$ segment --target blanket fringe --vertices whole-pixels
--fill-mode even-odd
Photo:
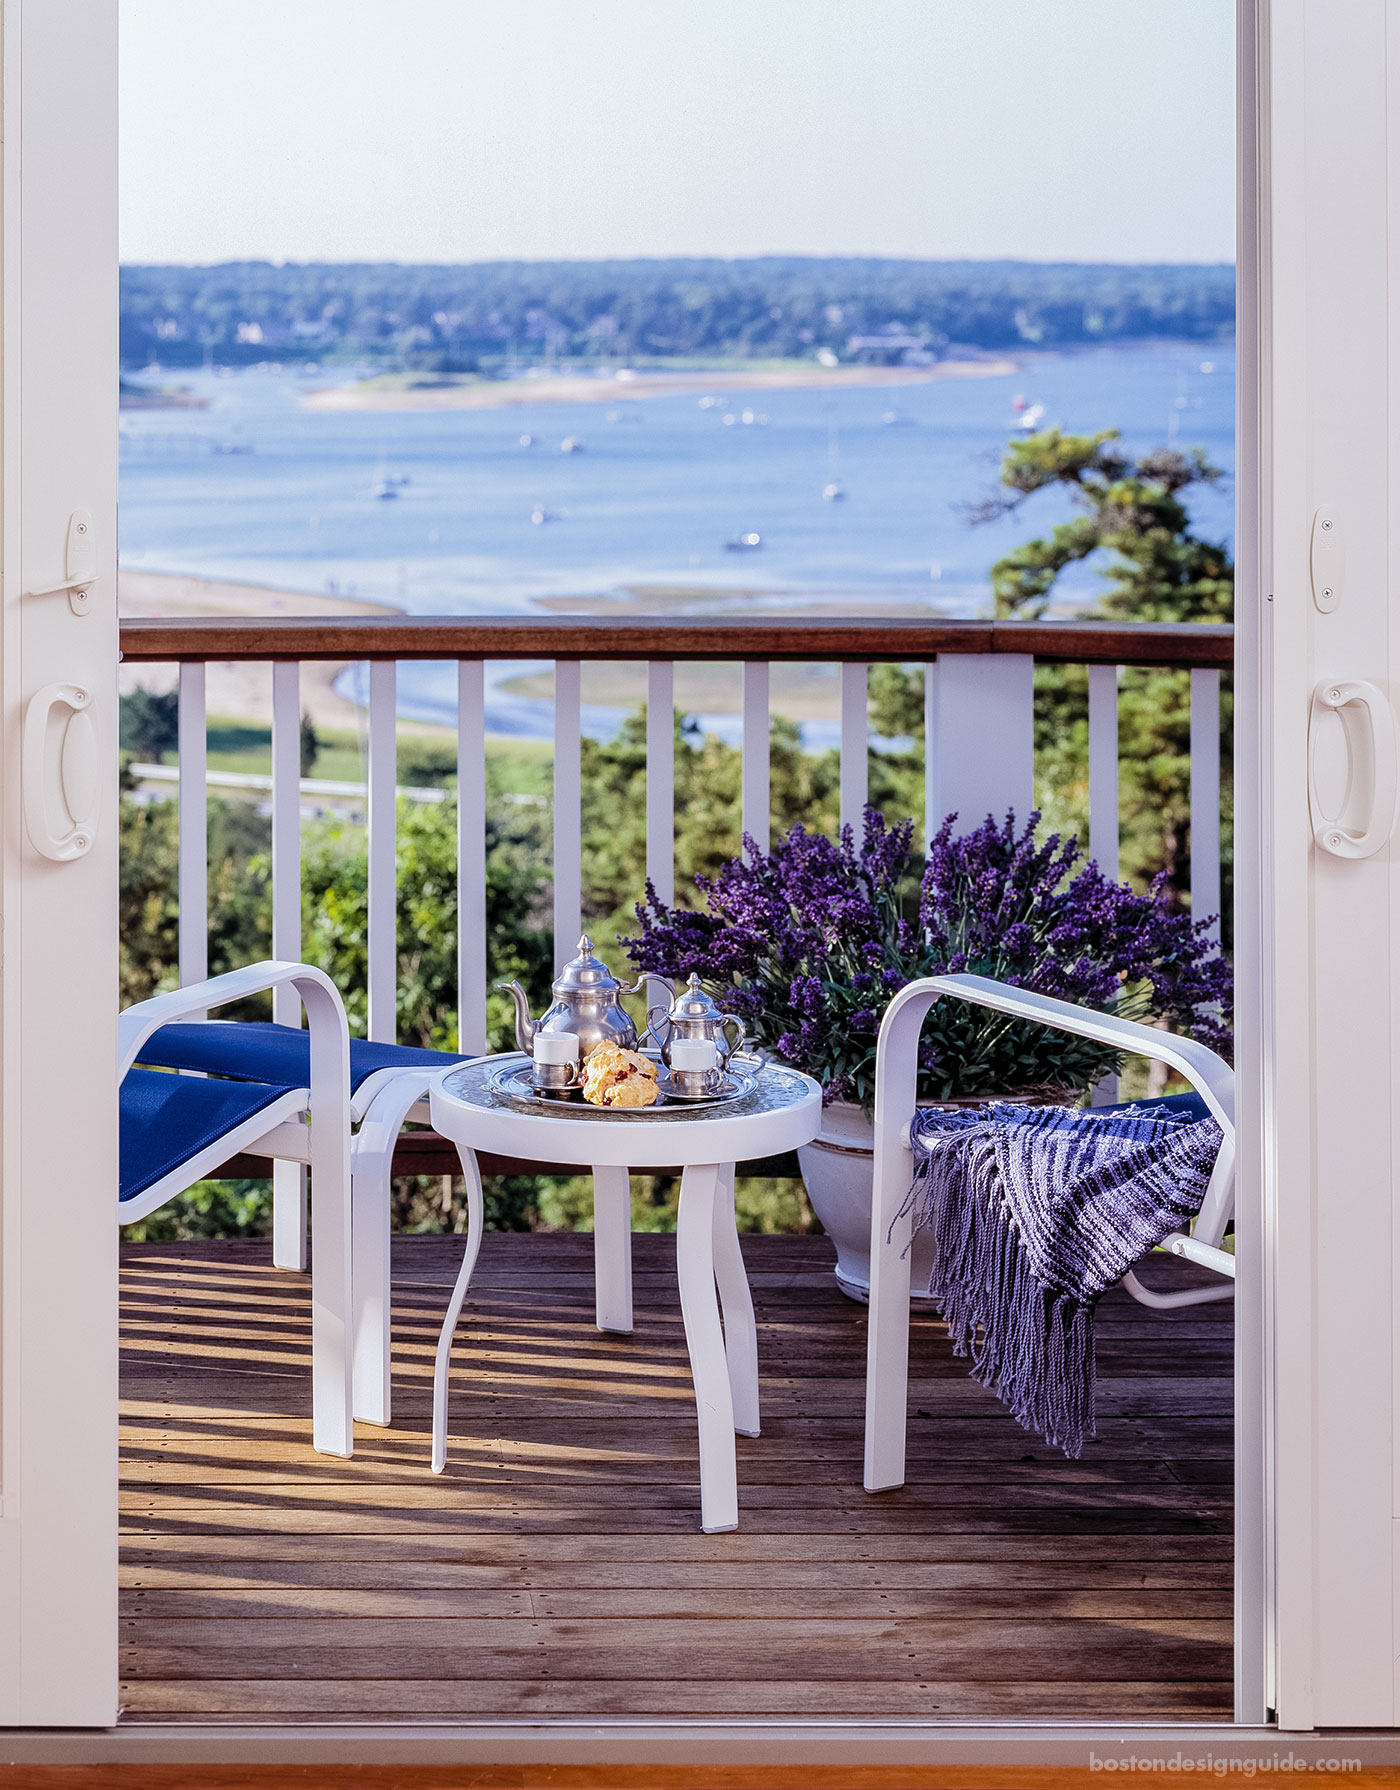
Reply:
[[[947,1323],[955,1354],[972,1359],[972,1376],[996,1394],[1018,1421],[1072,1458],[1079,1458],[1085,1440],[1096,1434],[1094,1336],[1091,1308],[1062,1293],[1050,1292],[1035,1279],[1019,1234],[996,1199],[977,1190],[975,1174],[951,1139],[930,1151],[920,1165],[913,1194],[933,1225],[935,1248],[930,1291]]]

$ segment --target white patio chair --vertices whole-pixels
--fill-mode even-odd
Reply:
[[[1189,1081],[1222,1131],[1223,1140],[1192,1234],[1172,1233],[1160,1246],[1172,1255],[1204,1266],[1227,1280],[1227,1285],[1184,1288],[1161,1293],[1148,1289],[1131,1270],[1122,1283],[1134,1298],[1155,1309],[1168,1310],[1233,1295],[1235,1256],[1219,1247],[1233,1214],[1235,1142],[1233,1071],[1215,1052],[1192,1040],[973,975],[940,975],[912,982],[893,999],[882,1021],[877,1047],[874,1168],[865,1433],[865,1490],[872,1492],[894,1488],[904,1483],[907,1412],[911,1214],[900,1215],[912,1184],[914,1165],[909,1133],[916,1108],[917,1052],[920,1030],[931,1005],[941,998],[956,999],[1089,1038],[1124,1052],[1162,1061]]]
[[[349,1457],[353,1446],[350,1356],[351,1284],[350,1080],[348,1027],[339,994],[324,972],[299,964],[267,961],[151,998],[124,1011],[119,1018],[120,1132],[119,1223],[126,1225],[148,1216],[243,1150],[310,1166],[314,1237],[312,1288],[313,1447],[320,1452]],[[301,1082],[228,1080],[135,1066],[153,1061],[150,1040],[164,1027],[284,984],[294,986],[308,1015]]]
[[[457,1054],[351,1038],[349,1042],[349,1102],[353,1272],[352,1288],[353,1412],[356,1420],[386,1426],[391,1418],[390,1182],[395,1145],[407,1120],[431,1122],[425,1093],[435,1073],[469,1058]],[[143,1046],[143,1063],[290,1088],[304,1087],[307,1076],[308,1032],[299,1027],[264,1021],[203,1021],[201,1010],[208,1002],[190,1002],[189,1015],[177,1015]],[[268,1154],[260,1146],[249,1149],[251,1154]]]

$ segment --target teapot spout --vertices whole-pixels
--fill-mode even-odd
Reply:
[[[496,984],[497,988],[511,994],[515,1009],[515,1031],[517,1046],[521,1052],[530,1053],[537,1026],[530,1013],[528,998],[524,989],[518,981]]]

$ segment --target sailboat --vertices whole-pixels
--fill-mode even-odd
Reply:
[[[833,415],[828,422],[828,477],[821,494],[824,502],[843,501],[847,494],[837,475],[839,458],[838,425]]]
[[[395,499],[399,496],[401,487],[408,482],[406,478],[389,476],[383,455],[377,463],[369,495],[374,499],[382,501]]]

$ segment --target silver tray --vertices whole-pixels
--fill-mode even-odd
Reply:
[[[554,1114],[571,1118],[621,1120],[649,1120],[707,1116],[727,1112],[752,1096],[765,1066],[754,1058],[736,1058],[732,1060],[720,1092],[700,1097],[668,1094],[664,1070],[660,1081],[658,1102],[643,1108],[598,1107],[585,1101],[577,1090],[549,1094],[536,1092],[531,1083],[532,1058],[522,1053],[507,1057],[490,1076],[489,1090],[496,1101],[512,1109],[533,1114]],[[655,1062],[655,1052],[645,1052]]]

